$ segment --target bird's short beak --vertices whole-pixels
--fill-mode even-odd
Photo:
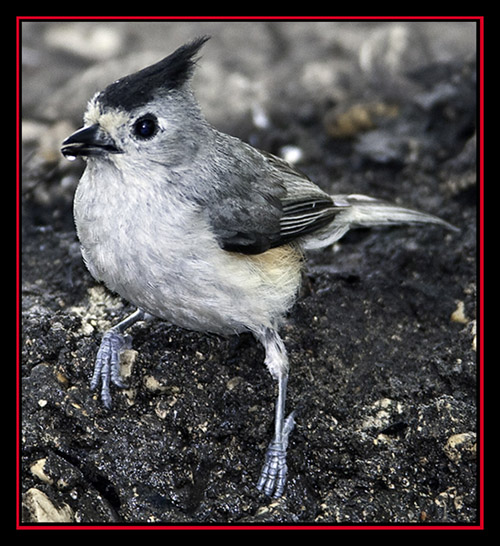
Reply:
[[[61,152],[67,158],[74,158],[78,156],[96,156],[110,154],[122,153],[110,136],[102,130],[98,123],[90,126],[84,127],[78,130],[70,136],[62,143]]]

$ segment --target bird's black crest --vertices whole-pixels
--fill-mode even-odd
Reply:
[[[196,39],[180,47],[168,56],[156,63],[139,71],[118,80],[107,87],[98,97],[101,103],[114,107],[120,107],[129,110],[147,103],[159,89],[168,90],[179,88],[183,84],[191,77],[196,62],[195,55],[209,38],[207,35]]]

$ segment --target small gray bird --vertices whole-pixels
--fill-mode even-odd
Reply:
[[[294,425],[294,413],[284,416],[289,364],[285,347],[277,330],[297,297],[303,262],[303,250],[329,246],[354,227],[418,223],[451,226],[439,218],[360,195],[329,195],[284,160],[256,149],[238,139],[220,132],[205,121],[190,86],[198,52],[208,37],[202,37],[184,45],[159,62],[116,81],[90,100],[82,128],[63,141],[62,152],[67,158],[85,157],[86,169],[78,185],[74,201],[74,217],[85,263],[93,277],[137,307],[137,311],[104,334],[97,356],[91,387],[100,385],[103,405],[111,407],[110,382],[122,388],[119,364],[127,327],[152,315],[184,328],[224,335],[251,332],[265,349],[265,364],[278,385],[274,435],[267,451],[257,488],[277,498],[283,494],[287,472],[286,453],[289,435]]]

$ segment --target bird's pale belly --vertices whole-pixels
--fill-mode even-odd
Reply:
[[[95,278],[136,306],[151,314],[188,329],[226,334],[248,330],[256,332],[277,324],[294,302],[301,276],[302,255],[295,247],[286,245],[255,256],[248,256],[222,250],[208,228],[200,229],[200,217],[184,217],[184,226],[171,225],[173,215],[165,214],[165,208],[145,214],[137,214],[137,208],[144,205],[139,198],[131,208],[129,200],[123,201],[122,214],[116,216],[104,207],[92,207],[84,192],[79,191],[75,199],[75,218],[83,256],[89,270]],[[99,210],[99,219],[94,216]]]
[[[104,265],[98,258],[98,252],[84,250],[83,254],[90,271],[110,289],[138,307],[153,315],[185,328],[224,334],[235,333],[247,330],[256,331],[276,325],[294,302],[300,280],[301,255],[290,247],[270,250],[258,257],[229,253],[215,246],[210,253],[201,252],[197,255],[186,256],[176,252],[164,257],[163,264],[157,260],[150,260],[132,256],[124,263],[118,263],[110,267],[109,255]]]

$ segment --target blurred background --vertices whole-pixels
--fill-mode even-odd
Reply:
[[[238,126],[253,121],[256,126],[264,124],[273,116],[297,103],[302,106],[297,115],[306,116],[315,108],[331,109],[337,105],[345,106],[354,100],[383,98],[395,100],[408,93],[420,91],[417,72],[428,65],[475,57],[476,31],[474,22],[365,21],[343,22],[234,21],[132,22],[36,21],[22,23],[22,119],[58,120],[65,119],[78,124],[90,96],[119,77],[162,58],[182,44],[200,35],[213,36],[202,51],[203,60],[196,73],[195,88],[209,120],[224,130],[238,131]]]

